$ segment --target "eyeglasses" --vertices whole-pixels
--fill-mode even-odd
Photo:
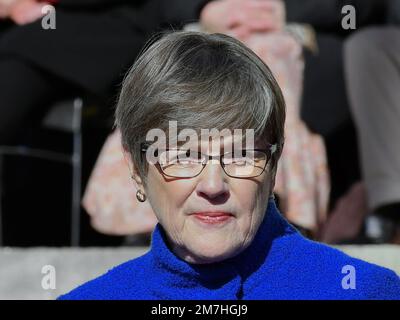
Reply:
[[[214,159],[218,159],[221,166],[224,171],[229,177],[238,178],[251,178],[260,176],[264,171],[269,161],[277,149],[277,144],[268,144],[268,149],[247,149],[237,150],[233,152],[229,152],[216,156],[212,156],[191,150],[174,149],[156,150],[158,161],[156,164],[165,176],[176,178],[193,178],[201,174],[209,161]],[[143,143],[141,151],[145,153],[150,145]]]

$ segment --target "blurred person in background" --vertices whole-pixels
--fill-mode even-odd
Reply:
[[[41,1],[29,0],[0,0],[0,147],[19,145],[48,149],[70,153],[70,140],[55,130],[42,131],[42,120],[51,106],[59,100],[80,97],[96,101],[96,112],[110,118],[109,103],[114,100],[114,87],[121,79],[123,74],[135,58],[147,37],[147,29],[153,29],[156,22],[152,5],[146,1],[80,0]],[[0,164],[0,190],[3,232],[2,236],[3,244],[17,246],[51,245],[66,245],[70,238],[68,229],[69,213],[70,172],[62,164],[22,157],[2,156],[4,162]],[[95,128],[82,126],[83,153],[82,160],[82,178],[83,184],[106,134],[106,126],[111,126],[111,121],[103,124],[95,123]],[[81,235],[82,243],[89,241],[115,241],[94,233],[82,219]],[[42,18],[45,14],[44,7],[51,3],[55,8],[55,29],[42,29]],[[33,218],[29,213],[33,210],[40,213],[40,219]]]
[[[368,205],[368,212],[382,218],[390,224],[384,237],[388,242],[392,239],[400,244],[400,113],[400,27],[394,25],[390,27],[379,27],[367,28],[356,33],[347,40],[345,48],[346,77],[351,109],[357,127],[360,149],[361,166],[366,189]],[[400,1],[396,1],[399,10],[400,8]]]
[[[0,145],[13,143],[24,126],[42,118],[48,106],[61,97],[84,93],[94,95],[106,105],[114,101],[116,86],[121,80],[128,67],[132,63],[151,32],[157,29],[162,23],[173,24],[173,20],[194,19],[196,15],[196,1],[186,8],[182,4],[182,0],[165,1],[153,0],[123,0],[119,1],[111,0],[0,0]],[[56,29],[43,29],[41,19],[44,15],[43,6],[53,4],[56,10]]]
[[[399,47],[400,1],[394,0],[387,0],[379,3],[371,13],[376,19],[367,23],[359,25],[344,42],[344,61],[346,93],[349,98],[349,105],[352,120],[355,124],[360,158],[361,180],[350,187],[348,192],[339,199],[325,228],[322,240],[327,242],[400,243],[399,215],[400,211],[400,159],[396,142],[400,137],[398,126],[400,119],[400,106],[398,97],[399,75]],[[356,9],[357,20],[360,12]],[[348,149],[341,152],[348,153]]]

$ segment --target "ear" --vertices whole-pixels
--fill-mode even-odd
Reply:
[[[123,148],[123,153],[124,159],[129,169],[130,177],[131,177],[136,189],[139,190],[144,191],[143,181],[142,180],[136,168],[133,163],[130,153],[124,149]]]

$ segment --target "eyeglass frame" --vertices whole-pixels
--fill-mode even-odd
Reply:
[[[162,173],[164,175],[171,178],[182,179],[190,179],[194,178],[198,176],[203,172],[205,167],[206,167],[210,160],[217,159],[219,158],[219,163],[223,170],[226,175],[232,178],[241,179],[245,179],[254,178],[258,177],[263,174],[267,165],[272,158],[272,157],[278,149],[278,143],[273,144],[267,143],[268,149],[242,149],[244,150],[248,150],[261,152],[265,153],[267,157],[267,161],[266,161],[261,173],[255,176],[241,177],[233,176],[227,173],[224,166],[225,166],[222,161],[224,155],[228,154],[233,152],[228,152],[218,155],[214,156],[206,154],[198,153],[205,156],[205,162],[201,164],[202,168],[199,173],[193,176],[181,177],[173,176],[165,173],[161,166],[159,162],[158,162],[153,165],[157,166]],[[147,150],[150,145],[149,143],[141,143],[141,149],[140,147],[141,152],[147,152]],[[177,150],[175,149],[165,149],[162,151]],[[269,152],[269,156],[268,153],[266,153]]]

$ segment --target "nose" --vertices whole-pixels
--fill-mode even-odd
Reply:
[[[222,203],[226,201],[229,196],[229,190],[227,180],[228,177],[225,174],[222,168],[217,160],[211,160],[206,166],[202,172],[199,177],[199,181],[196,187],[196,191],[199,196],[204,198],[211,202],[215,203],[220,202]]]

